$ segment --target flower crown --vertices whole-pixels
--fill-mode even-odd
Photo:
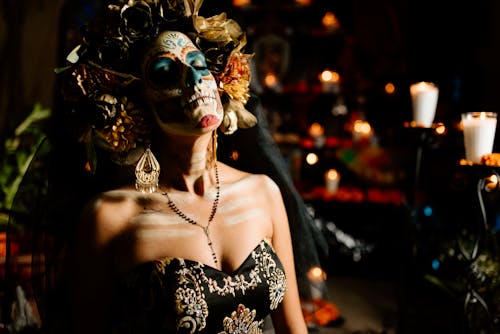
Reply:
[[[130,159],[131,152],[143,149],[148,139],[151,124],[144,110],[146,104],[142,97],[140,64],[142,52],[149,43],[161,32],[167,30],[176,30],[188,35],[205,55],[209,69],[215,77],[224,107],[224,118],[220,128],[223,133],[230,134],[240,128],[247,128],[255,125],[257,121],[254,115],[244,109],[249,97],[250,69],[249,63],[252,55],[242,53],[246,43],[246,36],[238,24],[224,13],[208,18],[197,15],[203,0],[118,0],[108,6],[106,15],[84,27],[82,33],[83,41],[67,56],[70,66],[56,70],[63,73],[62,95],[72,110],[70,120],[79,130],[79,139],[86,144],[90,171],[95,171],[95,143],[114,153],[114,160],[123,164],[134,163],[136,159]]]

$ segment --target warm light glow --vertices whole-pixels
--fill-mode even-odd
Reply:
[[[428,82],[422,82],[424,81],[416,83],[415,83],[410,86],[410,91],[411,95],[416,95],[420,93],[428,91],[437,89],[435,85],[435,84]]]
[[[329,82],[336,83],[340,80],[340,76],[338,73],[338,72],[328,70],[324,70],[320,75],[319,79],[320,79],[321,82]]]
[[[371,133],[371,127],[369,123],[365,121],[361,120],[357,120],[354,122],[353,131],[362,134],[367,135]]]
[[[324,132],[324,128],[318,123],[313,123],[309,128],[309,135],[314,138],[317,137],[323,136]]]
[[[235,150],[231,152],[231,156],[230,156],[233,161],[237,161],[239,158],[239,152],[236,150]]]
[[[394,94],[396,89],[394,84],[390,82],[385,85],[384,89],[386,93],[391,95]]]
[[[295,0],[296,3],[300,5],[308,6],[312,4],[310,3],[313,1],[309,0]]]
[[[233,5],[236,7],[240,7],[245,6],[251,4],[251,0],[233,0]]]
[[[446,129],[447,130],[445,125],[441,123],[435,128],[435,133],[439,135],[442,135],[446,133]]]
[[[493,174],[491,175],[485,179],[485,189],[488,191],[492,191],[496,189],[497,189],[499,180],[496,174]]]
[[[335,180],[339,178],[339,172],[338,174],[337,170],[333,169],[329,169],[326,174],[327,179],[331,180]]]
[[[274,74],[270,73],[266,74],[266,75],[264,79],[264,82],[267,87],[274,87],[277,83],[278,82],[277,78]]]
[[[306,157],[306,161],[309,165],[313,165],[317,163],[319,159],[317,155],[314,153],[308,153]]]
[[[310,281],[315,282],[323,281],[326,280],[326,273],[322,268],[318,266],[313,266],[315,267],[311,267],[307,274]]]
[[[329,30],[334,30],[339,28],[340,24],[336,16],[331,12],[327,12],[323,17],[322,19],[322,23],[325,28]]]

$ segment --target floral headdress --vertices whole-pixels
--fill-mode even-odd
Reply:
[[[142,151],[148,139],[150,123],[144,110],[146,104],[142,97],[140,64],[142,51],[161,32],[167,30],[178,30],[189,36],[205,55],[209,69],[216,79],[224,108],[224,118],[220,128],[224,134],[231,134],[238,128],[246,128],[256,125],[257,119],[244,108],[249,98],[250,66],[251,55],[243,53],[247,38],[238,24],[224,13],[208,18],[197,15],[203,0],[118,0],[108,6],[106,15],[83,28],[83,42],[68,55],[69,66],[58,70],[63,73],[63,98],[71,105],[71,119],[78,126],[80,139],[86,144],[89,163],[87,167],[89,171],[95,171],[96,163],[94,145],[97,144],[114,153],[114,160],[122,164],[134,163],[138,154],[130,154],[136,151]]]

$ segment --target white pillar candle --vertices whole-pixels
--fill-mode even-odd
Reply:
[[[462,123],[464,139],[465,155],[466,160],[473,163],[480,163],[482,155],[492,153],[495,136],[497,119],[496,113],[490,112],[469,112],[461,115],[462,117]]]
[[[338,94],[340,90],[339,82],[340,80],[340,76],[337,72],[328,70],[324,70],[319,76],[319,79],[321,83],[322,90],[325,94],[326,93]]]
[[[437,104],[439,91],[436,85],[432,83],[426,82],[421,82],[410,85],[410,92],[412,101],[413,115],[413,120],[417,126],[424,127],[428,128],[431,127],[434,120]]]
[[[340,174],[334,169],[329,169],[325,174],[324,176],[325,180],[325,190],[327,194],[333,194],[337,192],[340,179]]]
[[[312,299],[322,299],[324,294],[324,282],[326,279],[326,272],[321,268],[317,266],[313,266],[315,267],[310,268],[307,274],[309,281],[311,285],[311,295]]]

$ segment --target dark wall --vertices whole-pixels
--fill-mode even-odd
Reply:
[[[411,81],[423,80],[434,81],[440,85],[440,104],[437,116],[444,118],[457,118],[461,111],[470,110],[500,111],[500,102],[497,97],[500,86],[498,78],[500,71],[500,20],[496,19],[500,12],[500,2],[492,0],[477,0],[473,4],[427,0],[358,0],[343,2],[323,0],[312,1],[311,9],[292,12],[283,10],[293,5],[293,1],[254,1],[259,11],[247,11],[233,8],[230,0],[206,0],[202,8],[202,14],[206,16],[224,10],[241,22],[244,28],[250,28],[249,41],[264,26],[282,29],[285,34],[293,30],[307,44],[299,44],[300,39],[294,39],[297,47],[292,55],[297,59],[305,55],[318,54],[327,59],[334,59],[349,69],[345,77],[351,79],[354,85],[364,84],[366,90],[381,80],[397,80],[405,91]],[[3,0],[0,10],[0,140],[4,139],[27,113],[36,101],[47,107],[53,106],[55,76],[53,70],[60,62],[61,48],[68,48],[73,34],[77,33],[76,26],[82,24],[97,6],[98,1],[71,1],[71,7],[62,0],[23,1]],[[318,22],[322,14],[328,10],[335,12],[342,25],[342,36],[325,44],[315,38],[313,31],[319,26]],[[312,72],[314,64],[306,57],[289,70],[298,74],[302,70]],[[60,31],[61,26],[74,29]],[[316,66],[322,66],[320,57]]]

